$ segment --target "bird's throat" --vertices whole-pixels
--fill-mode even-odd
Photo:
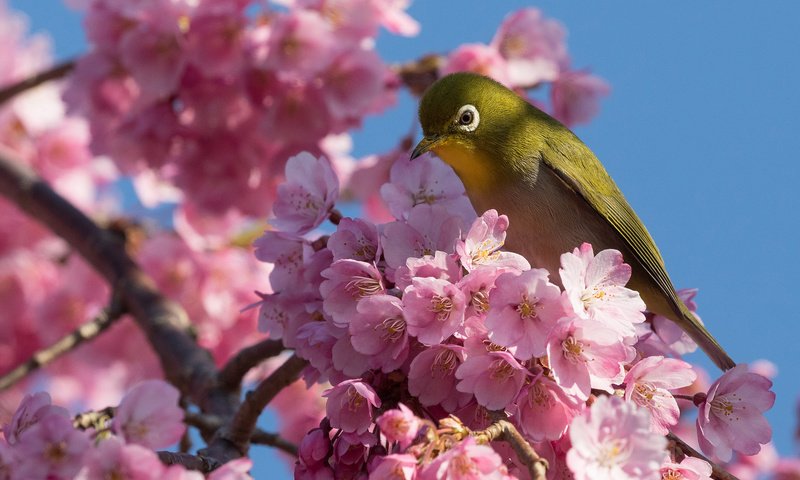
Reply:
[[[491,169],[492,161],[483,152],[458,143],[447,142],[432,149],[439,157],[452,167],[463,183],[468,195],[471,199],[494,188],[496,180],[496,173]]]

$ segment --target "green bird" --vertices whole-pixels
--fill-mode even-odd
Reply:
[[[590,149],[566,127],[513,92],[490,78],[470,73],[455,73],[440,79],[427,90],[420,102],[419,117],[424,136],[412,153],[412,159],[430,150],[452,167],[462,181],[473,206],[480,213],[493,208],[511,219],[506,242],[508,249],[524,256],[535,266],[545,268],[554,273],[559,271],[560,256],[587,241],[596,250],[617,249],[633,269],[628,287],[638,291],[650,311],[671,319],[690,335],[720,369],[727,370],[736,365],[707,330],[680,300],[666,271],[662,257],[650,235],[619,189]]]

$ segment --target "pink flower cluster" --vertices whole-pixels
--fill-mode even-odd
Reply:
[[[179,393],[173,386],[161,381],[148,381],[135,386],[123,397],[112,418],[87,428],[76,428],[66,409],[52,405],[48,393],[38,393],[24,397],[9,423],[3,426],[4,439],[0,441],[0,474],[4,479],[25,480],[36,478],[59,479],[92,479],[123,478],[133,480],[201,480],[205,478],[201,473],[188,471],[178,465],[167,467],[160,461],[154,449],[165,448],[177,442],[184,433],[183,411],[178,405]],[[228,464],[210,475],[209,479],[247,480],[251,478],[246,473],[251,464],[249,459],[243,458]]]
[[[372,47],[380,26],[403,35],[415,35],[419,25],[404,13],[405,2],[383,0],[283,1],[287,9],[271,9],[266,3],[247,0],[163,0],[131,3],[108,0],[95,0],[88,2],[85,23],[92,51],[80,60],[65,96],[71,111],[85,115],[91,127],[93,151],[109,155],[125,174],[137,175],[154,171],[183,191],[185,199],[205,211],[219,214],[233,207],[250,214],[263,215],[269,212],[277,180],[288,157],[302,150],[321,151],[324,137],[358,126],[365,115],[378,112],[393,103],[399,83]]]
[[[420,416],[436,421],[454,413],[471,430],[486,427],[487,411],[504,411],[530,441],[547,446],[555,463],[564,462],[576,478],[656,478],[661,468],[690,469],[691,465],[670,466],[663,435],[678,424],[681,411],[672,391],[691,386],[697,375],[690,364],[669,356],[676,350],[665,340],[646,342],[655,333],[639,294],[625,287],[632,273],[619,251],[607,250],[595,253],[588,243],[562,255],[558,276],[531,266],[522,256],[502,250],[509,221],[493,209],[476,218],[454,173],[432,156],[396,161],[381,192],[395,220],[378,226],[361,219],[331,217],[338,189],[328,160],[303,154],[288,160],[286,185],[280,187],[274,224],[284,230],[268,230],[255,242],[257,258],[271,265],[272,294],[261,295],[260,326],[310,362],[306,381],[329,381],[333,386],[325,392],[327,421],[304,440],[296,473],[302,478],[316,477],[324,472],[401,472],[408,479],[413,471],[422,478],[445,478],[449,467],[490,474],[509,468],[491,448],[464,441],[437,456],[422,453],[430,437],[419,433],[437,427]],[[769,381],[741,366],[726,373],[700,401],[698,429],[704,451],[755,453],[771,436],[762,414],[774,401]],[[303,236],[329,218],[339,223],[324,243]]]
[[[572,70],[565,42],[566,32],[560,22],[545,18],[537,8],[525,8],[508,15],[500,27],[489,45],[476,43],[462,45],[449,54],[442,69],[443,74],[459,71],[470,71],[489,76],[509,87],[522,91],[550,82],[550,111],[553,116],[570,126],[590,121],[598,111],[599,99],[609,93],[610,89],[606,82],[585,70]]]

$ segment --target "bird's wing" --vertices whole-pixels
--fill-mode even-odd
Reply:
[[[674,301],[676,305],[681,305],[673,285],[666,271],[663,260],[651,236],[599,161],[589,149],[576,138],[576,142],[545,142],[548,148],[542,152],[542,160],[565,184],[588,202],[590,206],[615,228],[647,273],[665,294]]]

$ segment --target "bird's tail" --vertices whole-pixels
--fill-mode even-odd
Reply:
[[[689,311],[682,302],[679,302],[681,319],[684,324],[681,326],[719,368],[724,371],[733,368],[736,364],[723,348],[692,312]]]

